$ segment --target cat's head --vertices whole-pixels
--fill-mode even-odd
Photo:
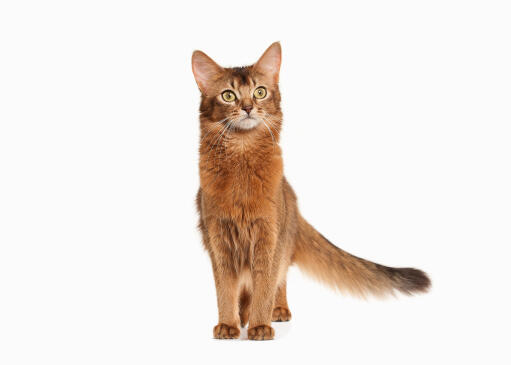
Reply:
[[[220,66],[204,53],[200,51],[195,51],[192,56],[192,68],[195,78],[202,95],[202,100],[200,109],[202,122],[229,125],[228,128],[242,133],[267,127],[279,128],[281,121],[280,98],[278,83],[281,60],[281,45],[277,42],[271,45],[254,65],[244,67],[224,68]]]

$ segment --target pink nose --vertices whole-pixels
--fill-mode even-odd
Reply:
[[[245,112],[246,111],[247,114],[251,114],[250,113],[253,108],[252,105],[245,105],[247,106],[243,106],[242,108]]]

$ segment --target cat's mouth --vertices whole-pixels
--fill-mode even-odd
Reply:
[[[255,127],[260,123],[260,121],[254,118],[248,116],[240,120],[235,123],[235,127],[240,129],[247,130],[253,129]]]

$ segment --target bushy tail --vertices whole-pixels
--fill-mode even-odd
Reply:
[[[395,268],[383,266],[354,256],[342,250],[335,246],[318,232],[300,216],[296,249],[293,261],[306,273],[326,284],[341,291],[347,291],[355,295],[364,297],[368,294],[383,296],[394,293],[394,289],[409,295],[418,292],[426,292],[431,284],[430,279],[423,271],[411,268]]]

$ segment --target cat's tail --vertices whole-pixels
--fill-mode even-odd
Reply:
[[[347,291],[357,296],[365,297],[369,294],[380,296],[391,294],[396,290],[409,295],[418,292],[426,292],[431,284],[430,279],[423,271],[412,268],[394,268],[381,265],[359,258],[348,253],[335,246],[318,232],[300,216],[299,220],[298,235],[296,242],[296,248],[293,260],[301,270],[328,285],[341,291]]]

